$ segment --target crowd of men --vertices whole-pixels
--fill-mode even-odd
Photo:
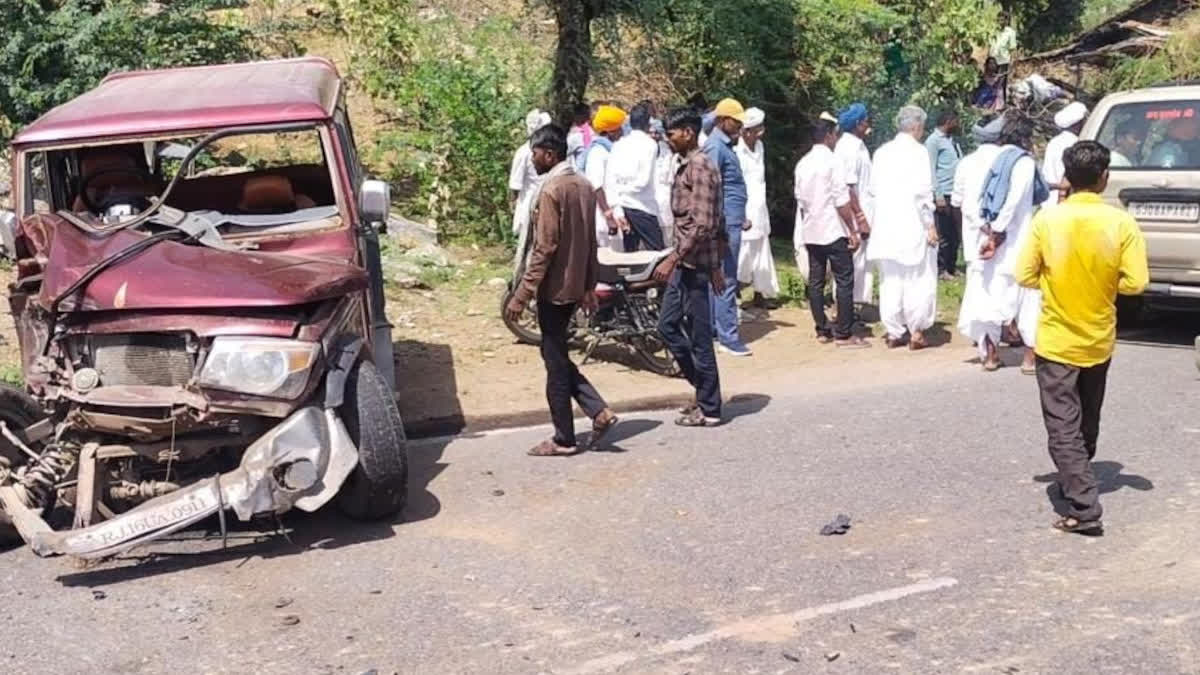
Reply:
[[[966,263],[966,287],[957,328],[977,346],[984,371],[998,370],[1000,344],[1025,345],[1024,373],[1037,376],[1050,448],[1071,513],[1054,525],[1067,532],[1091,532],[1100,528],[1098,492],[1092,469],[1108,365],[1113,350],[1116,294],[1139,294],[1148,282],[1144,242],[1133,218],[1101,201],[1113,153],[1098,143],[1077,138],[1088,112],[1080,102],[1067,105],[1055,117],[1061,133],[1049,142],[1041,165],[1034,159],[1034,122],[1016,112],[973,127],[976,150],[964,157],[958,140],[959,120],[953,112],[941,113],[929,135],[927,112],[913,105],[899,109],[895,135],[871,154],[866,142],[873,128],[868,107],[855,102],[836,117],[825,112],[811,122],[811,149],[797,162],[793,179],[798,215],[793,240],[799,266],[807,272],[807,290],[818,341],[853,350],[871,346],[859,331],[855,305],[873,303],[873,274],[879,274],[879,311],[887,348],[924,349],[936,316],[938,281],[957,277],[960,248]],[[598,248],[669,250],[653,274],[665,287],[658,330],[697,396],[675,423],[689,428],[721,425],[720,379],[714,347],[738,357],[751,355],[739,334],[738,298],[744,283],[765,299],[779,292],[768,239],[762,112],[726,98],[710,110],[680,107],[659,120],[651,103],[642,101],[628,113],[610,104],[581,109],[570,131],[550,124],[546,114],[534,110],[527,120],[531,140],[514,155],[510,186],[518,205],[513,226],[532,223],[534,241],[528,265],[506,313],[514,319],[536,299],[555,435],[529,452],[534,455],[567,455],[579,452],[570,412],[573,398],[594,422],[586,447],[596,447],[618,419],[567,356],[566,325],[577,306],[593,307]],[[826,317],[825,287],[832,272],[837,320]]]

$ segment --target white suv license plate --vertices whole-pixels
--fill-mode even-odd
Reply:
[[[1129,207],[1131,214],[1136,218],[1143,218],[1152,220],[1176,222],[1195,222],[1200,221],[1200,204],[1196,203],[1161,202],[1132,202]]]

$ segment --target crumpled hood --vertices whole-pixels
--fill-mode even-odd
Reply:
[[[83,295],[63,301],[60,311],[135,310],[194,308],[235,308],[285,306],[305,304],[362,290],[368,285],[365,271],[348,261],[259,251],[227,251],[165,240],[101,273],[88,284]],[[76,282],[95,264],[144,238],[144,234],[125,230],[103,238],[68,225],[52,228],[45,277],[38,301],[44,308]]]

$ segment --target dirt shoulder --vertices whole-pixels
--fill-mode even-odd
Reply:
[[[394,325],[399,405],[411,435],[433,435],[546,422],[548,417],[544,395],[545,374],[537,347],[518,344],[500,320],[501,281],[508,261],[502,252],[461,248],[452,252],[453,265],[439,277],[426,280],[434,289],[389,287],[389,317]],[[815,342],[809,310],[793,305],[759,314],[756,320],[743,325],[743,336],[756,353],[750,358],[718,357],[724,397],[767,396],[774,392],[817,388],[836,393],[938,376],[974,358],[973,350],[943,330],[936,332],[940,346],[920,353],[886,350],[878,340],[867,350],[845,351]],[[614,347],[601,347],[581,369],[613,407],[623,410],[669,407],[690,400],[691,391],[683,379],[662,377],[641,369],[635,359]],[[11,315],[0,311],[0,379],[12,381],[19,376],[19,353]],[[0,270],[0,282],[6,287],[13,274]]]
[[[502,287],[489,285],[486,270],[502,274],[503,259],[488,259],[487,252],[457,251],[459,270],[477,270],[435,290],[390,290],[389,314],[395,327],[398,399],[408,430],[414,435],[440,434],[546,422],[548,417],[544,395],[545,375],[538,348],[516,343],[499,317]],[[743,336],[755,353],[749,358],[718,356],[724,397],[769,396],[771,392],[818,388],[833,393],[938,376],[973,359],[974,351],[941,326],[931,334],[939,346],[919,353],[887,350],[878,339],[870,349],[849,351],[816,342],[809,310],[793,305],[769,312],[756,311],[758,319],[742,325]],[[644,370],[618,349],[601,347],[581,369],[611,405],[624,410],[666,407],[689,401],[693,393],[684,380],[656,375]],[[941,315],[945,319],[957,312],[957,302]],[[953,293],[942,297],[948,305],[956,299]],[[574,353],[577,363],[583,354]]]

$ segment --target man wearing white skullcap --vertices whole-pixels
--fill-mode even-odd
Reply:
[[[766,196],[765,167],[765,150],[762,138],[764,131],[765,114],[760,108],[751,108],[746,111],[746,118],[743,130],[735,150],[747,187],[746,221],[744,226],[738,264],[738,282],[753,286],[755,306],[765,306],[765,300],[778,297],[779,287],[769,241],[771,229]]]
[[[535,108],[528,113],[525,119],[526,141],[521,144],[514,153],[511,164],[508,185],[510,192],[510,206],[514,207],[513,232],[517,236],[529,221],[529,206],[527,202],[533,187],[540,179],[532,161],[532,151],[528,139],[538,130],[552,122],[549,114]]]
[[[1088,108],[1082,103],[1077,101],[1071,103],[1058,112],[1054,119],[1055,123],[1062,131],[1049,142],[1046,148],[1042,169],[1043,176],[1051,188],[1051,195],[1045,206],[1057,204],[1070,187],[1066,180],[1063,157],[1067,149],[1075,145],[1079,139],[1078,135],[1088,115]]]

